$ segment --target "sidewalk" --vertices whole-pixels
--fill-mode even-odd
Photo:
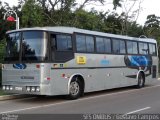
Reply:
[[[12,94],[8,95],[3,92],[1,88],[0,89],[0,101],[6,100],[17,99],[27,97],[26,95]]]

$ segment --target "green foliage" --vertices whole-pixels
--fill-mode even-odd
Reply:
[[[80,11],[76,11],[75,13],[74,26],[79,28],[93,30],[99,30],[100,21],[101,21],[98,15],[97,16],[97,12],[93,11],[87,12],[83,10],[78,10]]]
[[[143,35],[143,27],[137,24],[135,23],[137,22],[130,22],[128,26],[128,35],[132,36],[133,37],[141,37],[139,36]]]
[[[152,38],[157,39],[159,43],[160,37],[160,33],[159,35],[160,31],[160,17],[157,16],[153,14],[152,15],[148,15],[147,18],[147,19],[144,26],[144,31],[146,36]]]
[[[105,32],[115,34],[121,34],[121,31],[122,27],[120,17],[119,18],[118,14],[114,13],[110,15],[108,15],[108,17],[104,19],[104,24],[102,30]]]
[[[0,41],[0,85],[1,87],[2,75],[1,68],[2,68],[1,64],[4,60],[4,57],[5,53],[4,55],[5,51],[5,47],[6,41],[4,40],[6,39]]]
[[[2,71],[0,67],[0,89],[2,84]],[[1,67],[1,66],[0,66]]]
[[[5,39],[4,39],[0,41],[0,62],[1,64],[4,60],[4,56],[6,43]]]
[[[43,21],[44,23],[43,19],[44,19],[42,8],[37,4],[35,0],[27,0],[22,8],[21,15],[22,13],[22,17],[21,18],[22,22],[21,26],[24,27],[32,27],[39,26],[43,26]]]

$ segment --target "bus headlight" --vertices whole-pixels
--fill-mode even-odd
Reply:
[[[36,87],[36,91],[39,92],[40,92],[40,87]]]
[[[10,90],[13,90],[13,88],[14,87],[10,86]]]
[[[4,85],[2,89],[5,90],[6,88]]]
[[[35,92],[36,89],[34,88],[36,87],[32,87],[31,90],[33,92]]]
[[[26,88],[27,92],[30,92],[31,90],[31,89],[28,85]]]
[[[6,86],[6,90],[9,90],[10,89],[9,86]]]

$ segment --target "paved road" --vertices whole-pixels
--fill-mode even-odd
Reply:
[[[123,88],[98,92],[90,93],[86,94],[83,98],[76,100],[68,101],[70,100],[65,100],[63,96],[47,97],[42,98],[38,97],[34,97],[16,100],[0,101],[0,114],[4,113],[25,114],[78,114],[83,113],[81,114],[92,113],[98,113],[119,114],[135,114],[139,113],[140,114],[151,113],[153,114],[160,113],[160,81],[156,81],[142,89],[136,89],[133,87]]]

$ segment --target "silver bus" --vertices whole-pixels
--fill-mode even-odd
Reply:
[[[9,93],[27,94],[40,95],[46,95],[50,96],[55,95],[68,95],[72,99],[76,99],[85,94],[83,93],[103,90],[136,85],[139,88],[141,88],[153,81],[157,79],[158,73],[158,59],[157,44],[156,40],[148,38],[137,38],[125,36],[111,34],[75,28],[69,27],[38,27],[36,28],[27,28],[16,30],[10,31],[6,33],[6,50],[5,61],[2,67],[2,86],[3,90]]]

